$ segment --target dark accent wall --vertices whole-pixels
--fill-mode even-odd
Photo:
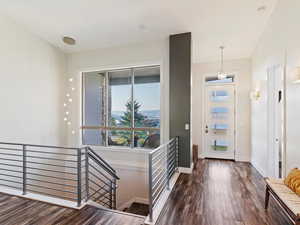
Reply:
[[[170,105],[170,137],[179,136],[179,166],[184,167],[190,167],[191,161],[191,156],[190,129],[188,130],[185,129],[185,123],[190,125],[191,105],[191,33],[183,33],[183,34],[170,35]]]

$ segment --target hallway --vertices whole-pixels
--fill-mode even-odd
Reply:
[[[196,167],[191,175],[182,174],[178,180],[169,198],[157,224],[162,225],[256,225],[290,225],[288,219],[283,215],[281,209],[274,204],[274,199],[270,200],[269,212],[265,212],[264,207],[265,184],[263,178],[250,164],[246,163],[216,160],[206,160],[199,160]]]

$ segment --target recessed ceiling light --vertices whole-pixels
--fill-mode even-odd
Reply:
[[[263,12],[268,8],[264,5],[257,8],[258,13],[259,12]]]
[[[75,45],[76,44],[76,40],[74,38],[66,36],[65,35],[62,39],[65,44],[71,45]]]

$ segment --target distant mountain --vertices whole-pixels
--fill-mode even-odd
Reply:
[[[149,119],[154,118],[160,118],[160,110],[144,110],[146,111],[141,111],[141,113],[149,118]]]

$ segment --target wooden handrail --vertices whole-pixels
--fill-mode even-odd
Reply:
[[[160,131],[160,128],[143,127],[140,127],[136,128],[138,127],[133,128],[129,127],[117,127],[101,126],[82,126],[81,129],[86,129],[103,130],[121,130],[134,131],[132,130],[139,131],[146,131],[144,130],[153,131]]]

